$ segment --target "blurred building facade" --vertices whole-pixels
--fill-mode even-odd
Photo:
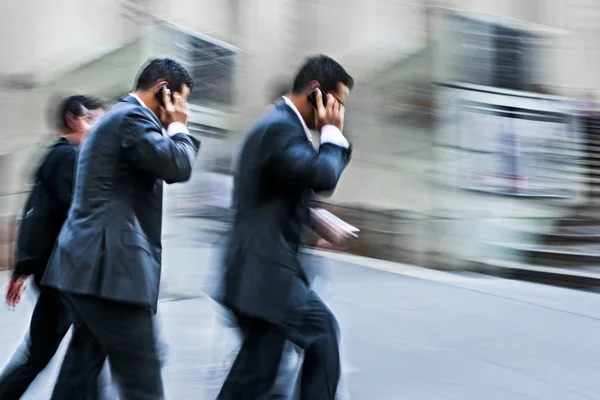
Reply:
[[[540,57],[540,82],[559,95],[577,97],[584,91],[600,89],[595,67],[600,63],[600,46],[595,39],[600,28],[600,7],[595,0],[471,0],[410,2],[403,0],[219,0],[57,0],[50,2],[38,0],[33,3],[16,2],[4,10],[2,28],[1,50],[5,61],[0,82],[3,88],[0,115],[4,128],[0,136],[0,210],[7,219],[18,213],[34,161],[51,134],[46,124],[46,107],[52,94],[79,91],[112,100],[130,90],[138,68],[147,58],[165,54],[150,19],[164,20],[241,50],[235,72],[235,92],[231,104],[218,107],[195,107],[193,121],[229,132],[221,137],[198,132],[205,145],[200,157],[203,164],[231,153],[245,128],[272,99],[273,81],[289,79],[304,56],[323,52],[339,60],[355,78],[357,85],[348,108],[346,130],[356,149],[353,161],[330,202],[385,213],[383,217],[370,216],[364,224],[373,224],[372,237],[381,237],[390,232],[412,237],[405,245],[423,255],[439,252],[426,243],[439,232],[450,232],[465,221],[482,216],[475,210],[495,207],[531,215],[532,205],[505,198],[481,199],[478,194],[441,190],[433,183],[435,152],[434,118],[435,91],[433,83],[446,79],[449,68],[438,55],[446,37],[434,34],[443,30],[445,9],[512,20],[553,33]],[[452,204],[459,204],[472,212],[467,219]],[[393,225],[381,228],[380,219]],[[448,220],[448,213],[462,222]],[[430,263],[422,257],[414,262]]]

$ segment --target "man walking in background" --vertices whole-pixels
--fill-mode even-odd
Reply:
[[[225,257],[224,292],[219,300],[234,313],[244,337],[242,346],[219,395],[220,400],[252,400],[269,398],[276,378],[286,339],[303,349],[304,355],[300,384],[301,399],[334,400],[340,375],[337,323],[333,314],[310,287],[306,272],[301,265],[298,254],[302,232],[310,222],[309,201],[314,193],[333,190],[350,159],[350,146],[343,134],[344,106],[354,82],[340,64],[326,56],[311,57],[301,68],[294,81],[291,95],[284,97],[258,120],[245,138],[238,161],[234,181],[234,201],[236,214]],[[316,129],[320,134],[320,147],[314,150],[309,129]]]
[[[71,325],[69,314],[56,291],[40,284],[43,273],[61,228],[67,216],[72,197],[76,156],[76,151],[90,127],[95,124],[104,111],[103,103],[89,97],[74,95],[62,101],[56,114],[56,125],[60,137],[47,153],[36,173],[34,187],[26,203],[17,240],[16,261],[6,294],[6,302],[11,307],[17,306],[21,298],[27,277],[32,276],[39,293],[32,315],[27,338],[0,376],[0,400],[18,400],[37,376],[50,362]]]
[[[89,133],[78,157],[76,183],[71,210],[59,237],[42,282],[59,290],[70,308],[73,318],[73,335],[52,398],[57,400],[84,399],[90,377],[97,377],[107,356],[112,376],[118,385],[121,399],[164,399],[164,393],[156,337],[154,316],[157,306],[161,269],[162,183],[184,182],[190,178],[200,143],[189,134],[187,127],[188,117],[187,99],[193,87],[193,82],[187,71],[178,63],[170,59],[154,59],[142,69],[137,79],[134,92],[115,104]],[[163,127],[169,135],[163,137]]]

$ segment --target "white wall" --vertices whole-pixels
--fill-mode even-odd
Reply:
[[[424,47],[426,42],[426,21],[421,2],[383,0],[156,0],[153,9],[157,16],[232,44],[242,49],[236,112],[239,117],[237,128],[240,135],[271,99],[273,81],[282,77],[291,78],[303,58],[309,54],[326,53],[339,60],[356,79],[357,91],[350,101],[355,102],[362,84],[392,64]],[[144,57],[144,48],[130,60],[118,58],[110,65],[101,63],[80,74],[70,75],[59,81],[54,80],[61,72],[130,41],[138,34],[139,26],[123,15],[123,0],[52,0],[13,1],[3,12],[0,36],[11,40],[0,40],[5,70],[12,73],[33,72],[42,80],[58,82],[65,90],[101,91],[110,82],[108,91],[129,86]],[[444,2],[467,11],[489,13],[509,18],[523,19],[575,32],[559,38],[548,54],[547,81],[564,88],[600,87],[597,71],[600,49],[595,21],[600,20],[600,12],[593,5],[594,0],[545,0],[520,6],[518,0],[459,0]],[[0,151],[11,151],[35,142],[46,129],[42,118],[49,89],[38,92],[8,92],[0,100],[0,120],[5,128],[0,138]],[[384,142],[394,135],[392,148],[405,148],[420,145],[401,138],[392,126],[382,127],[376,116],[369,118],[365,113],[356,118],[362,122],[352,128],[351,134],[368,136],[374,140],[359,139],[370,149],[377,149],[377,142]],[[349,176],[374,182],[385,174],[387,182],[397,182],[397,187],[405,186],[393,174],[403,174],[396,168],[384,171],[369,161],[363,151],[364,168],[351,170]],[[364,198],[373,202],[394,201],[398,189],[387,183],[385,188],[374,187]],[[340,199],[353,198],[355,182],[346,182],[335,196]],[[361,159],[361,149],[356,148],[355,162]],[[99,78],[93,82],[88,81],[91,75]]]
[[[0,50],[3,55],[3,68],[5,73],[33,73],[37,82],[47,82],[53,79],[56,75],[96,58],[105,53],[133,40],[138,34],[137,24],[126,17],[123,12],[122,0],[55,0],[51,1],[39,0],[9,2],[3,9],[0,27]]]
[[[378,71],[385,70],[388,65],[425,47],[425,14],[422,5],[416,2],[380,0],[360,1],[332,0],[319,2],[304,0],[299,2],[298,19],[302,21],[299,27],[294,48],[296,58],[315,53],[324,53],[333,57],[342,63],[355,78],[358,84]]]

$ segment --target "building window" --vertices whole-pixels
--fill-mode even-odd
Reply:
[[[235,93],[235,73],[239,52],[237,48],[217,40],[182,28],[164,21],[155,21],[156,36],[154,41],[158,52],[173,58],[182,63],[194,78],[194,89],[188,101],[192,104],[213,108],[221,108],[233,105]]]

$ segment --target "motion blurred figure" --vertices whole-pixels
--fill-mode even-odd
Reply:
[[[233,312],[243,334],[243,344],[218,397],[222,400],[252,400],[269,398],[277,375],[286,339],[305,351],[300,381],[301,399],[321,400],[334,399],[340,375],[337,323],[332,313],[310,287],[307,275],[301,265],[298,253],[304,226],[310,224],[309,201],[314,193],[333,190],[350,159],[350,146],[343,134],[344,106],[354,81],[339,63],[324,55],[309,58],[299,71],[294,81],[291,95],[285,96],[256,122],[249,132],[241,149],[234,179],[234,199],[236,214],[225,256],[224,290],[219,300]],[[310,128],[320,131],[320,145],[317,150],[312,146]],[[319,88],[328,94],[324,98]]]
[[[11,307],[17,306],[23,293],[27,277],[33,276],[33,281],[39,292],[26,339],[0,377],[0,399],[5,400],[19,399],[37,376],[51,360],[71,325],[71,321],[67,309],[61,301],[60,296],[54,289],[39,284],[62,225],[67,217],[73,191],[74,173],[77,149],[91,126],[95,124],[104,111],[104,106],[98,100],[75,94],[62,101],[55,116],[57,129],[60,137],[50,148],[36,172],[34,188],[27,199],[17,240],[15,264],[6,294],[6,302]],[[94,380],[90,382],[91,390],[95,389]]]
[[[89,133],[78,157],[76,182],[71,210],[59,237],[42,282],[60,291],[72,314],[74,331],[52,398],[57,400],[84,399],[89,377],[97,377],[107,356],[113,377],[118,385],[120,400],[143,399],[164,399],[164,394],[154,317],[157,307],[161,267],[161,240],[163,183],[183,182],[190,178],[200,143],[188,133],[188,99],[193,86],[192,78],[180,64],[170,59],[154,59],[139,74],[134,92],[115,104]],[[167,130],[168,136],[163,136],[163,127]]]

